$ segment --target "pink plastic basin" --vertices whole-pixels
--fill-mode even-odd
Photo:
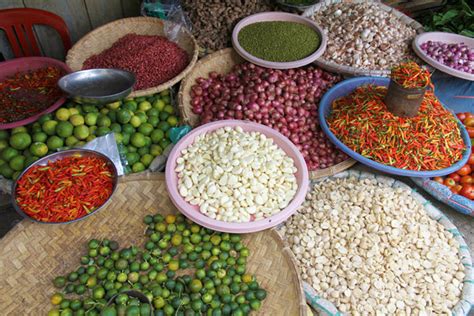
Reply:
[[[309,64],[313,62],[321,56],[322,56],[326,49],[327,43],[327,37],[319,26],[313,21],[311,19],[294,14],[281,12],[265,12],[252,15],[243,19],[234,27],[232,35],[232,44],[237,53],[243,58],[250,62],[263,67],[277,69],[288,69],[301,67]],[[254,56],[247,52],[240,44],[238,40],[238,35],[241,29],[248,25],[259,22],[267,22],[270,21],[282,21],[299,23],[310,27],[317,33],[320,38],[320,46],[311,55],[299,60],[288,62],[274,62],[265,60]]]
[[[64,63],[55,59],[44,57],[26,57],[22,58],[18,58],[0,63],[0,81],[2,81],[8,77],[10,77],[19,72],[24,72],[50,66],[54,66],[60,68],[66,73],[70,73],[71,69]],[[22,120],[4,124],[0,123],[0,129],[9,129],[25,125],[33,122],[39,119],[43,115],[52,112],[61,106],[66,100],[66,96],[64,95],[49,107],[41,112]]]
[[[187,217],[193,221],[203,226],[217,231],[233,233],[247,233],[261,231],[275,226],[283,222],[293,214],[304,201],[308,188],[309,182],[308,169],[303,157],[297,148],[284,136],[278,132],[266,126],[252,122],[236,120],[225,120],[206,124],[193,130],[179,141],[174,147],[169,156],[166,167],[166,184],[171,199],[175,206]],[[181,151],[191,145],[197,136],[226,126],[233,127],[241,126],[244,131],[254,131],[259,132],[273,139],[275,144],[281,148],[288,156],[292,158],[297,169],[296,176],[298,185],[298,189],[293,199],[287,207],[275,215],[258,221],[254,221],[243,223],[232,223],[220,221],[210,218],[203,214],[199,210],[199,206],[194,206],[186,202],[181,196],[178,191],[178,177],[175,171],[177,158],[181,155]]]

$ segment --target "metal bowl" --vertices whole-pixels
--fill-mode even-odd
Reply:
[[[54,153],[46,156],[36,161],[23,171],[18,178],[13,184],[12,188],[11,201],[12,204],[17,213],[26,218],[35,222],[45,224],[63,224],[75,222],[86,218],[95,213],[101,209],[109,202],[115,191],[117,186],[118,180],[118,175],[117,170],[112,160],[105,155],[99,152],[91,150],[85,149],[71,149]],[[47,165],[49,161],[56,161],[68,157],[78,155],[82,157],[96,157],[104,159],[111,168],[112,170],[112,178],[113,184],[111,193],[107,200],[100,206],[96,209],[90,213],[84,216],[70,221],[64,222],[45,222],[39,221],[31,217],[25,213],[17,203],[16,200],[17,195],[16,192],[18,180],[24,176],[26,172],[35,166],[43,166]]]
[[[285,0],[276,0],[275,2],[280,6],[285,9],[301,11],[303,11],[316,4],[320,1],[318,0],[314,0],[307,4],[290,4],[285,2]]]
[[[101,104],[110,103],[124,98],[131,93],[136,80],[134,74],[127,71],[116,69],[90,69],[75,72],[67,75],[61,78],[58,83],[59,87],[65,92],[69,94],[76,102],[80,103]]]

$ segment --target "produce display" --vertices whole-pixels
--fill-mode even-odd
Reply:
[[[46,67],[26,72],[19,72],[10,77],[0,81],[0,123],[9,123],[21,120],[32,116],[45,110],[58,100],[63,94],[57,85],[58,80],[65,74],[62,69],[55,67]]]
[[[132,33],[124,36],[114,43],[111,47],[96,55],[94,55],[85,60],[82,69],[105,68],[115,68],[129,71],[135,74],[136,78],[135,90],[139,90],[157,86],[171,79],[176,76],[185,69],[191,59],[185,51],[175,43],[162,36],[142,35]]]
[[[222,75],[213,72],[209,73],[209,78],[198,78],[191,92],[193,112],[199,115],[203,124],[213,121],[227,119],[241,119],[256,122],[271,127],[280,132],[294,143],[303,155],[310,171],[327,168],[347,159],[345,154],[336,149],[321,130],[317,119],[318,103],[323,94],[341,79],[337,76],[313,67],[284,70],[279,70],[264,68],[248,63],[244,63],[236,66],[230,73]]]
[[[414,58],[410,48],[411,42],[416,35],[416,30],[411,26],[406,24],[394,13],[382,10],[379,3],[369,2],[356,3],[352,2],[341,2],[328,5],[315,13],[312,19],[323,28],[328,37],[327,48],[322,58],[327,61],[357,68],[374,70],[389,69],[403,60]]]
[[[392,68],[390,78],[395,82],[404,88],[409,89],[417,89],[424,88],[431,84],[431,75],[427,69],[420,67],[416,62],[411,61],[407,62],[403,62]]]
[[[425,31],[439,31],[460,34],[469,37],[474,38],[474,30],[473,26],[474,20],[474,4],[468,0],[449,0],[448,5],[444,6],[439,10],[429,12],[420,16],[420,21],[422,21]]]
[[[17,182],[16,194],[16,203],[27,215],[39,221],[52,223],[65,222],[80,218],[92,212],[104,204],[111,195],[113,187],[112,168],[105,159],[97,157],[70,156],[56,161],[49,161],[46,166],[35,166],[28,170]]]
[[[288,206],[295,195],[298,188],[295,174],[297,170],[292,159],[268,137],[258,132],[246,132],[240,127],[224,127],[203,135],[197,136],[192,145],[183,150],[178,160],[175,170],[178,174],[178,187],[180,195],[188,202],[193,205],[198,205],[200,212],[209,217],[220,221],[231,222],[241,222],[258,221],[276,214]]]
[[[412,196],[408,188],[394,188],[371,179],[342,178],[327,180],[314,184],[303,206],[286,223],[282,230],[298,262],[302,277],[309,284],[324,298],[334,303],[339,311],[354,315],[379,313],[389,315],[444,315],[451,314],[451,309],[460,301],[466,269],[460,259],[458,242],[446,228],[434,219],[429,217],[422,204]]]
[[[450,189],[453,193],[461,195],[471,200],[474,200],[474,153],[471,153],[470,157],[468,161],[465,165],[455,172],[450,174],[446,178],[440,177],[435,177],[433,180],[445,185]],[[468,130],[470,134],[471,141],[474,141],[474,113],[458,113],[457,116],[461,120]]]
[[[456,44],[450,44],[437,41],[428,41],[421,44],[420,48],[430,57],[435,60],[447,66],[457,70],[472,74],[474,74],[474,48],[469,48],[466,44],[462,43]]]
[[[201,227],[188,220],[182,215],[166,215],[157,214],[145,216],[144,221],[147,226],[146,234],[148,238],[143,248],[135,246],[120,249],[117,242],[106,239],[101,240],[93,239],[88,242],[87,251],[80,259],[80,266],[66,275],[56,277],[52,283],[59,291],[52,296],[51,301],[54,306],[48,316],[65,315],[103,315],[145,315],[149,311],[147,307],[139,307],[137,301],[129,298],[123,291],[135,290],[144,294],[153,305],[155,315],[246,315],[260,309],[261,305],[267,294],[254,277],[245,270],[250,251],[242,242],[240,236],[217,232]],[[114,305],[107,307],[107,301],[114,297]]]
[[[160,155],[170,143],[169,134],[170,127],[177,126],[178,122],[174,108],[170,103],[169,89],[148,97],[138,97],[134,99],[127,99],[102,106],[89,105],[70,102],[53,113],[43,116],[36,122],[27,126],[16,128],[9,131],[0,131],[0,174],[7,179],[16,179],[24,169],[39,158],[56,151],[76,147],[80,147],[99,136],[114,132],[121,154],[125,156],[127,161],[126,172],[137,172],[144,171],[156,156]]]
[[[194,36],[201,47],[212,51],[216,51],[231,46],[231,37],[232,29],[239,20],[251,14],[268,11],[273,11],[275,7],[270,0],[228,1],[214,1],[211,3],[207,0],[184,0],[180,3],[189,17],[193,25],[192,30]]]
[[[338,139],[351,149],[365,157],[386,165],[402,169],[422,171],[443,169],[448,167],[460,160],[466,147],[460,133],[458,122],[452,113],[444,108],[431,90],[426,92],[416,117],[398,117],[388,111],[384,99],[388,88],[381,86],[367,85],[356,88],[352,93],[333,102],[332,109],[327,121],[330,129]]]
[[[271,21],[269,22],[260,22],[251,24],[244,27],[238,32],[238,40],[243,49],[252,55],[261,59],[274,62],[289,62],[299,60],[309,56],[319,48],[320,40],[318,33],[309,26],[299,23],[284,21]]]

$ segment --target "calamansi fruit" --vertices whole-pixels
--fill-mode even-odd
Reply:
[[[12,135],[9,142],[11,147],[12,147],[18,150],[23,150],[27,148],[31,143],[31,137],[28,133],[24,132],[19,132]]]
[[[62,121],[66,121],[70,118],[71,114],[69,109],[65,108],[60,108],[60,109],[56,111],[55,116],[57,120]]]
[[[42,157],[46,155],[48,151],[48,147],[45,143],[41,142],[34,142],[29,148],[32,155],[39,157]]]

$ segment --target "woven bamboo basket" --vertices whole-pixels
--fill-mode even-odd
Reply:
[[[355,3],[374,2],[379,3],[381,10],[393,13],[401,22],[414,28],[418,34],[423,33],[424,31],[423,26],[419,23],[396,9],[384,4],[380,3],[380,1],[364,0],[325,0],[305,10],[302,15],[311,19],[315,13],[334,3],[346,2],[349,3]],[[328,71],[348,76],[379,76],[388,77],[390,74],[390,69],[370,70],[357,68],[345,65],[341,65],[324,59],[324,57],[320,57],[315,62],[316,65]],[[417,56],[414,53],[413,56]]]
[[[131,175],[121,179],[116,191],[109,204],[97,214],[77,223],[66,225],[43,225],[23,220],[0,241],[0,305],[2,309],[1,315],[45,315],[50,308],[50,297],[55,291],[52,282],[54,277],[69,272],[78,266],[80,257],[84,251],[88,240],[92,238],[110,238],[118,241],[121,247],[134,245],[141,245],[145,242],[143,216],[158,212],[165,214],[177,212],[167,194],[164,173],[150,173],[146,175]],[[308,315],[301,281],[296,268],[296,262],[289,248],[285,247],[276,230],[267,230],[261,232],[244,236],[244,243],[251,249],[247,267],[251,274],[255,274],[261,285],[266,289],[268,294],[261,307],[259,315]]]
[[[129,33],[135,33],[141,35],[159,35],[164,36],[164,21],[158,18],[146,17],[133,17],[131,18],[119,19],[95,29],[87,34],[76,43],[68,52],[66,59],[66,64],[74,71],[81,70],[84,62],[88,58],[93,55],[98,54],[112,46],[120,38]],[[187,30],[183,30],[178,40],[177,44],[188,53],[190,60],[189,64],[180,74],[168,81],[158,86],[132,92],[128,97],[136,97],[148,95],[160,92],[172,86],[178,82],[190,72],[197,60],[199,52],[198,45],[194,38]]]
[[[244,62],[244,60],[231,48],[227,48],[214,53],[213,53],[198,61],[192,72],[191,71],[181,83],[178,95],[178,109],[184,123],[194,127],[199,124],[199,116],[193,113],[191,105],[191,88],[195,83],[197,78],[202,77],[208,77],[209,72],[214,71],[221,74],[230,72],[234,65]],[[349,168],[357,162],[350,158],[329,168],[328,168],[310,172],[310,179],[315,179],[333,175]]]

